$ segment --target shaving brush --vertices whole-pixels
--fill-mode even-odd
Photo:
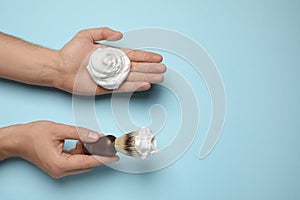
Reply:
[[[90,143],[84,142],[83,144],[84,148],[83,149],[85,154],[91,155],[112,156],[116,155],[117,152],[119,152],[126,155],[143,159],[147,158],[158,151],[157,149],[157,145],[155,137],[150,129],[143,126],[141,129],[123,135],[117,138],[115,136],[111,135],[100,137],[98,141]]]

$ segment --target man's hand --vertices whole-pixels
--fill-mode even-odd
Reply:
[[[78,131],[75,127],[46,121],[39,121],[22,125],[16,125],[0,129],[0,160],[10,157],[18,156],[31,162],[46,172],[51,176],[55,178],[59,178],[64,176],[86,172],[92,170],[92,168],[103,164],[118,161],[118,156],[111,157],[84,155],[83,152],[83,144],[79,141],[88,142],[93,142],[98,140],[101,135],[93,131],[83,128],[78,128]],[[72,139],[79,140],[75,148],[68,151],[63,150],[64,142],[67,139]]]
[[[96,47],[105,47],[97,42],[103,40],[115,41],[122,38],[122,33],[106,28],[94,28],[80,31],[76,36],[59,51],[54,50],[35,45],[0,32],[0,78],[4,78],[26,83],[31,84],[54,87],[73,93],[92,95],[95,94],[103,94],[113,92],[97,85],[90,76],[86,68],[89,56]],[[138,90],[145,90],[149,89],[151,83],[161,83],[163,80],[163,74],[166,70],[166,66],[161,63],[162,57],[158,54],[136,50],[122,49],[127,55],[131,61],[131,69],[127,78],[118,90],[114,90],[114,92],[130,92]],[[74,87],[76,77],[79,78],[79,87]]]
[[[94,94],[96,88],[96,94],[103,94],[113,92],[96,85],[88,73],[86,67],[88,63],[88,57],[93,50],[98,47],[103,47],[105,46],[95,42],[103,40],[113,41],[121,39],[122,35],[121,33],[107,28],[94,28],[80,31],[76,36],[59,51],[59,53],[61,64],[55,86],[65,91],[83,94]],[[143,51],[124,49],[122,49],[127,55],[131,61],[131,69],[127,79],[126,80],[116,92],[131,92],[137,90],[145,90],[149,89],[151,83],[161,83],[163,80],[163,74],[166,70],[165,65],[160,63],[162,61],[162,57],[158,54]],[[74,83],[77,74],[80,79],[80,87],[74,88]]]

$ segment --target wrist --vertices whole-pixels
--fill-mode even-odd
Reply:
[[[20,148],[20,143],[18,135],[18,129],[23,125],[13,125],[15,126],[10,126],[2,128],[0,128],[0,160],[3,160],[7,158],[14,157],[18,156],[18,148]]]
[[[53,87],[59,88],[58,87],[60,84],[62,77],[61,79],[61,75],[62,63],[61,58],[58,51],[49,49],[48,56],[48,62],[44,62],[44,66],[42,67],[40,72],[39,75],[41,83],[41,85]]]
[[[8,35],[0,34],[0,61],[1,59],[0,68],[0,77],[30,84],[46,86],[55,87],[56,80],[61,73],[59,71],[61,68],[61,63],[59,55],[57,51],[47,48],[38,46]]]

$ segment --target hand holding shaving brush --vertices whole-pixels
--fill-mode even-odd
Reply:
[[[90,143],[86,142],[83,143],[84,149],[84,153],[86,154],[106,156],[114,156],[118,152],[122,153],[126,155],[143,159],[147,158],[158,151],[157,149],[157,145],[155,137],[152,132],[149,128],[144,127],[140,129],[123,135],[123,136],[116,138],[115,136],[111,135],[100,137],[98,141]]]

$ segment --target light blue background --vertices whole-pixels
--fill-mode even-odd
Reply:
[[[189,65],[166,53],[164,62],[170,67],[180,72],[190,81],[193,88],[200,87],[204,94],[197,94],[201,111],[201,123],[198,135],[190,149],[174,164],[160,171],[146,174],[129,174],[116,171],[106,167],[99,167],[90,173],[68,177],[57,180],[51,178],[31,164],[19,159],[10,159],[0,163],[0,199],[140,199],[296,199],[300,199],[300,93],[299,89],[300,79],[300,2],[296,0],[267,1],[150,1],[51,1],[0,1],[0,30],[32,42],[58,50],[78,31],[84,28],[106,26],[125,31],[141,27],[160,27],[172,29],[190,36],[203,46],[214,60],[224,80],[227,96],[227,115],[222,137],[211,154],[203,160],[198,159],[199,148],[209,120],[210,112],[208,95],[203,83],[196,85],[197,77]],[[72,96],[54,89],[30,86],[0,79],[0,126],[45,119],[68,124],[74,124],[72,113]],[[168,123],[175,123],[178,117],[178,104],[167,90],[156,85],[153,90],[145,93],[147,100],[145,105],[138,97],[143,95],[138,93],[131,103],[133,119],[140,124],[148,123],[149,119],[144,117],[149,107],[154,103],[160,103],[166,106],[168,114]],[[98,117],[106,123],[104,130],[108,132],[118,131],[111,119],[110,102],[108,96],[97,99],[96,107],[100,110]],[[162,144],[173,136],[167,125],[162,132]]]

